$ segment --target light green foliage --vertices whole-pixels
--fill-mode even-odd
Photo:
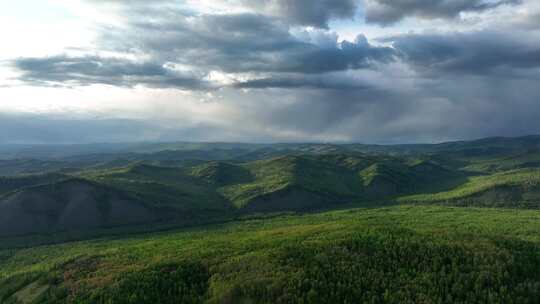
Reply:
[[[299,187],[307,191],[316,192],[324,195],[331,194],[337,197],[342,196],[351,197],[359,194],[360,190],[360,182],[354,172],[336,163],[332,159],[316,158],[304,156],[288,156],[273,159],[249,163],[245,165],[253,177],[251,182],[222,187],[219,191],[239,208],[244,206],[254,199],[258,197],[290,187]]]
[[[398,200],[402,202],[439,202],[463,199],[491,190],[503,189],[511,187],[519,187],[521,193],[526,193],[538,188],[540,185],[540,170],[536,169],[523,169],[504,172],[491,175],[470,177],[467,183],[449,191],[431,194],[421,194],[403,197]]]
[[[160,167],[141,164],[137,164],[129,167],[103,171],[86,176],[94,181],[108,185],[127,192],[151,206],[160,207],[170,207],[181,211],[192,210],[223,210],[227,209],[227,204],[214,190],[205,183],[190,175],[186,169],[182,168],[176,168]]]
[[[540,167],[540,154],[536,151],[528,151],[523,153],[511,154],[510,155],[493,159],[480,160],[473,162],[464,168],[467,170],[475,172],[481,172],[492,173],[511,170],[526,168],[536,168]]]
[[[235,206],[240,207],[244,206],[249,200],[259,195],[262,195],[282,189],[294,182],[295,176],[294,168],[296,157],[291,156],[281,158],[259,161],[248,164],[246,166],[253,176],[253,180],[251,183],[239,184],[221,189],[221,192],[229,199],[234,202]]]

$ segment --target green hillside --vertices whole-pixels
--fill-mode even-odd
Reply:
[[[431,194],[422,194],[402,197],[398,200],[402,202],[423,203],[437,203],[472,206],[507,207],[520,207],[540,209],[540,170],[536,169],[523,169],[504,172],[491,175],[471,177],[468,182],[449,191],[442,192]]]
[[[537,163],[540,158],[537,137],[514,138],[495,138],[469,142],[458,142],[435,145],[371,146],[378,149],[387,148],[386,153],[363,153],[364,145],[298,144],[245,145],[227,144],[190,144],[145,146],[143,150],[104,154],[73,155],[62,159],[36,161],[15,160],[0,162],[12,172],[45,172],[40,174],[0,177],[0,206],[10,206],[9,218],[17,210],[18,222],[27,223],[36,221],[36,215],[27,211],[26,205],[43,205],[44,210],[53,209],[66,204],[45,191],[47,185],[66,188],[62,181],[74,178],[90,183],[94,188],[107,189],[143,206],[149,215],[143,222],[146,231],[227,220],[254,214],[274,214],[284,212],[309,212],[339,208],[352,204],[358,206],[383,206],[394,203],[435,204],[482,207],[539,208],[540,188],[537,184]],[[112,223],[79,227],[88,236],[100,234],[94,228],[116,226]],[[55,227],[57,216],[54,212],[34,227]],[[140,231],[140,227],[121,227],[127,223],[118,221],[121,231]],[[35,228],[27,233],[46,233],[59,230]],[[91,198],[90,205],[100,203]],[[229,160],[211,160],[217,158]]]
[[[285,209],[298,209],[309,208],[309,202],[305,202],[300,196],[303,194],[322,197],[333,195],[336,202],[343,198],[356,197],[359,193],[359,180],[352,171],[328,161],[302,156],[286,156],[268,160],[253,162],[244,165],[254,178],[250,182],[240,183],[220,188],[219,191],[239,208],[246,207],[252,204],[260,204],[259,198],[269,198],[262,204],[271,204],[276,201],[267,196],[293,190],[298,191],[297,207],[293,205]],[[313,202],[312,208],[316,206],[317,202]],[[261,209],[271,209],[262,206]]]
[[[148,230],[152,230],[152,223],[159,221],[155,229],[167,225],[188,225],[212,222],[255,213],[275,213],[293,211],[301,212],[330,209],[353,203],[358,205],[389,204],[397,198],[398,202],[464,204],[454,198],[451,194],[465,192],[475,196],[485,188],[473,186],[485,179],[503,183],[506,179],[500,175],[470,178],[462,168],[452,169],[449,162],[432,157],[422,158],[408,158],[380,155],[350,154],[301,155],[291,155],[250,162],[234,162],[214,161],[167,167],[150,165],[143,162],[137,162],[127,167],[86,169],[72,174],[97,186],[111,189],[145,206],[152,215],[146,223],[151,224]],[[39,193],[24,187],[42,183],[58,183],[53,177],[69,178],[67,175],[51,174],[45,175],[15,177],[0,179],[0,190],[29,192],[24,199],[39,200]],[[512,200],[513,206],[529,208],[536,207],[534,188],[515,187],[505,200]],[[508,206],[488,196],[466,203],[473,206]],[[8,199],[0,197],[0,204]],[[89,232],[96,227],[91,225]],[[523,182],[519,180],[514,184]]]
[[[48,234],[67,231],[87,231],[101,228],[157,222],[157,216],[141,202],[114,188],[80,179],[72,178],[53,183],[24,188],[5,195],[0,199],[0,237],[8,237],[35,234]]]
[[[209,162],[192,168],[190,174],[191,175],[217,187],[221,187],[231,185],[251,182],[253,178],[252,174],[247,167],[241,165],[223,162]]]
[[[67,179],[70,177],[62,174],[54,173],[45,173],[47,174],[24,175],[5,177],[0,176],[0,197],[2,195],[18,189],[44,184],[49,184]]]
[[[24,249],[7,249],[0,251],[0,302],[7,303],[107,303],[354,303],[362,302],[387,303],[534,303],[540,296],[540,215],[537,211],[407,206],[377,209],[356,209],[299,216],[284,216],[271,219],[259,219],[180,231],[98,240]]]
[[[494,159],[490,159],[478,161],[472,163],[465,167],[468,171],[494,173],[511,170],[526,168],[540,168],[540,153],[537,151],[529,151],[522,153],[518,153]]]
[[[221,212],[228,208],[227,203],[220,195],[215,192],[215,189],[203,181],[191,175],[188,170],[182,168],[168,167],[161,167],[142,164],[137,164],[130,167],[93,172],[85,177],[97,182],[119,189],[128,193],[144,202],[148,205],[154,207],[165,207],[172,208],[179,212],[193,211],[195,210]]]

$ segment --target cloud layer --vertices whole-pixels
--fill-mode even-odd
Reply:
[[[160,114],[141,118],[137,123],[121,119],[131,113],[110,112],[107,119],[82,123],[79,132],[85,132],[89,125],[103,123],[103,128],[112,130],[115,122],[119,125],[133,125],[133,133],[148,128],[145,139],[268,141],[352,141],[391,143],[441,140],[499,135],[517,135],[540,132],[537,83],[540,79],[540,7],[534,0],[438,0],[434,1],[344,0],[321,0],[301,1],[267,0],[136,1],[86,0],[95,9],[111,13],[115,22],[94,24],[95,40],[90,48],[46,56],[12,58],[8,63],[17,74],[16,80],[27,86],[64,89],[83,87],[118,87],[126,91],[161,92],[145,99],[142,109],[151,108],[159,102]],[[6,141],[23,141],[31,132],[17,132],[20,136],[4,135]],[[338,30],[344,27],[355,34],[345,40]],[[121,132],[116,138],[137,138]],[[21,125],[24,119],[12,120],[10,125]],[[69,121],[71,130],[77,130],[76,123]],[[157,101],[163,94],[168,103]]]
[[[457,18],[461,13],[474,12],[482,12],[487,10],[496,8],[503,5],[511,5],[521,3],[520,0],[434,0],[427,1],[423,0],[408,0],[404,1],[384,0],[365,0],[366,18],[367,21],[384,25],[395,23],[407,17],[416,17],[432,19],[437,18]]]
[[[311,26],[323,28],[328,28],[329,21],[335,19],[352,19],[358,7],[358,0],[299,0],[295,1],[283,0],[262,0],[258,1],[246,0],[242,0],[242,4],[254,9],[258,12],[268,14],[275,17],[285,19],[288,23],[300,25]]]
[[[105,84],[115,86],[133,87],[137,85],[144,85],[150,87],[166,88],[170,87],[193,90],[208,89],[212,87],[209,83],[198,77],[174,70],[174,67],[152,62],[136,62],[129,60],[117,58],[103,58],[95,56],[72,57],[64,56],[56,56],[41,58],[23,58],[15,59],[13,63],[15,67],[23,73],[20,79],[34,85],[85,86],[95,84]]]

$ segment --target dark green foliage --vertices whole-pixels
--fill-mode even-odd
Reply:
[[[191,174],[192,175],[216,186],[223,186],[246,183],[253,181],[253,177],[250,171],[243,166],[222,162],[211,162],[193,168]]]
[[[13,160],[0,160],[0,176],[10,176],[24,174],[36,174],[55,171],[68,167],[70,165],[66,162],[60,161],[45,160],[25,159],[15,159]]]
[[[180,264],[173,264],[156,266],[148,269],[126,273],[111,287],[96,292],[92,292],[87,296],[77,297],[71,300],[78,303],[97,303],[134,304],[151,304],[158,303],[169,304],[184,303],[189,304],[202,303],[205,299],[208,287],[210,275],[206,267],[198,263],[185,262]]]
[[[77,178],[71,178],[58,182],[20,189],[2,197],[0,201],[0,237],[22,236],[36,234],[52,234],[58,232],[90,231],[95,229],[154,222],[158,218],[142,202],[122,191],[112,187]]]
[[[532,303],[540,294],[540,276],[537,271],[540,266],[540,255],[531,253],[540,250],[540,247],[529,243],[521,244],[508,244],[512,248],[496,248],[480,251],[464,244],[450,244],[397,231],[389,231],[383,232],[374,231],[355,236],[347,241],[323,247],[290,248],[280,257],[285,265],[296,265],[302,274],[285,283],[283,294],[288,295],[289,299],[267,299],[266,303],[288,302],[288,300],[309,303],[486,303]]]
[[[70,178],[67,176],[62,174],[52,173],[47,174],[25,175],[13,177],[4,177],[0,176],[0,196],[3,194],[22,188],[46,184],[51,184],[55,182],[61,181]]]
[[[102,171],[86,176],[96,182],[110,186],[119,189],[128,193],[150,206],[159,207],[170,207],[183,212],[211,210],[222,211],[227,209],[227,205],[223,198],[211,187],[207,183],[196,178],[190,175],[186,169],[153,166],[142,164],[138,164],[133,166],[118,169]]]

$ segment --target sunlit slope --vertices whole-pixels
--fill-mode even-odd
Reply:
[[[524,169],[503,172],[491,175],[472,177],[464,184],[448,191],[431,194],[420,194],[402,197],[398,200],[402,202],[423,203],[438,203],[462,206],[491,207],[502,207],[529,208],[540,209],[540,170],[536,169]]]
[[[218,191],[231,201],[236,207],[255,211],[290,210],[300,210],[313,208],[351,201],[369,201],[390,198],[398,194],[413,193],[417,190],[436,189],[444,188],[446,184],[455,183],[462,178],[462,173],[455,171],[450,171],[434,163],[424,162],[410,163],[404,160],[384,157],[377,157],[341,155],[322,155],[320,156],[289,156],[248,163],[243,166],[250,173],[244,182],[219,187]]]
[[[471,163],[464,169],[475,172],[480,172],[493,173],[511,170],[514,170],[526,168],[540,168],[540,151],[536,150],[528,151],[522,153],[518,153],[494,159],[479,160]]]

